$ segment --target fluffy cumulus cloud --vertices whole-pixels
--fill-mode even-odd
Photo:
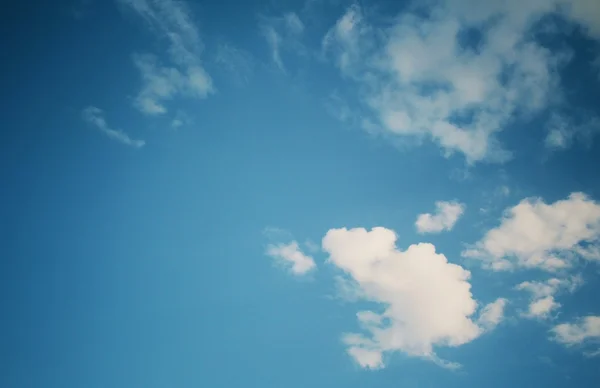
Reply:
[[[488,231],[479,242],[463,252],[463,256],[480,259],[492,270],[504,270],[517,267],[528,268],[539,268],[550,271],[554,271],[570,267],[574,259],[579,257],[590,260],[600,260],[600,205],[582,193],[573,193],[568,198],[549,204],[538,198],[526,198],[517,205],[507,210],[499,226]]]
[[[279,261],[289,267],[292,273],[296,275],[303,275],[316,268],[316,265],[312,257],[303,253],[296,241],[293,241],[287,244],[269,244],[267,247],[266,254],[271,257]]]
[[[396,247],[396,234],[391,230],[377,226],[369,231],[363,228],[351,229],[330,229],[322,240],[322,249],[329,254],[329,262],[344,272],[348,279],[347,283],[359,289],[353,294],[358,298],[379,304],[380,311],[365,310],[357,313],[357,319],[364,333],[348,333],[343,336],[343,341],[347,346],[347,351],[362,367],[374,369],[384,367],[384,354],[397,351],[413,356],[425,358],[451,368],[458,365],[439,359],[434,351],[436,346],[457,346],[470,342],[487,330],[491,329],[502,320],[506,300],[500,299],[482,309],[479,320],[473,319],[478,306],[471,292],[470,272],[458,265],[450,263],[443,254],[437,253],[433,245],[424,243],[409,246],[404,252]]]
[[[469,163],[484,159],[498,161],[506,160],[511,155],[497,142],[496,134],[515,120],[526,119],[557,103],[559,79],[557,69],[570,58],[567,52],[551,51],[538,43],[531,31],[545,15],[556,13],[583,26],[591,37],[598,37],[599,21],[597,8],[592,0],[535,0],[527,2],[511,1],[443,0],[427,2],[428,8],[424,13],[423,3],[418,7],[410,7],[383,27],[372,18],[367,18],[361,7],[352,5],[324,37],[323,52],[338,66],[344,76],[359,83],[360,99],[372,119],[361,119],[361,124],[370,131],[379,130],[388,134],[432,139],[449,155],[457,152],[463,154]],[[559,141],[554,134],[549,142]]]
[[[551,329],[551,332],[555,341],[566,346],[573,346],[577,345],[584,346],[593,343],[597,344],[600,340],[600,316],[586,316],[573,323],[566,323],[560,324]],[[589,356],[596,356],[600,355],[600,349],[589,352],[585,352]]]
[[[129,137],[126,133],[121,130],[110,128],[106,121],[104,113],[101,109],[93,106],[89,106],[82,111],[82,119],[110,138],[123,144],[136,148],[142,148],[145,144],[145,140],[136,140]]]
[[[531,318],[548,318],[553,311],[560,307],[560,303],[556,302],[555,298],[555,294],[560,291],[564,291],[573,292],[584,282],[580,276],[574,276],[564,279],[552,278],[544,282],[529,281],[523,282],[516,286],[516,289],[526,291],[531,294],[531,299],[527,311],[521,315]]]
[[[146,54],[134,54],[133,60],[141,75],[143,85],[134,102],[135,106],[142,112],[149,115],[159,115],[168,112],[165,102],[178,96],[204,98],[209,94],[214,92],[212,79],[202,65],[200,58],[203,47],[198,30],[192,19],[190,11],[184,2],[171,0],[117,0],[123,7],[132,11],[143,19],[158,36],[168,42],[169,65],[162,64],[154,55]]]
[[[464,212],[465,208],[464,204],[456,202],[437,201],[435,205],[437,211],[433,214],[430,213],[420,214],[417,218],[415,225],[419,233],[437,233],[451,230]]]

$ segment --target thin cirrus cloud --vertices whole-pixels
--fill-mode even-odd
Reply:
[[[568,269],[576,258],[596,261],[600,260],[600,205],[582,193],[572,193],[568,198],[549,204],[538,198],[526,198],[517,205],[507,210],[499,226],[488,231],[481,240],[462,252],[463,256],[482,260],[487,268],[498,271],[516,268],[538,268],[548,271],[555,271]]]
[[[133,61],[140,72],[142,80],[142,88],[134,100],[134,106],[143,113],[149,115],[161,115],[167,113],[168,109],[165,103],[176,97],[205,98],[210,94],[215,92],[212,79],[203,67],[200,59],[203,47],[199,32],[192,18],[190,8],[183,2],[168,0],[115,0],[121,5],[143,19],[159,38],[165,38],[168,42],[168,56],[171,65],[165,65],[156,55],[135,53],[132,57]]]
[[[140,148],[145,145],[145,141],[133,139],[127,134],[121,130],[114,129],[109,127],[106,121],[104,113],[101,109],[94,106],[89,106],[82,110],[82,117],[84,121],[93,126],[98,130],[110,138],[120,143],[136,148]]]
[[[299,41],[299,37],[303,34],[305,26],[298,15],[293,12],[289,12],[279,17],[262,17],[259,26],[260,31],[266,42],[269,48],[272,61],[281,72],[286,73],[287,69],[282,58],[282,51],[287,50],[302,51],[302,47]]]
[[[557,13],[582,27],[593,38],[600,38],[600,18],[594,0],[537,0],[529,2],[480,2],[473,0],[430,1],[431,12],[411,11],[411,7],[386,26],[379,25],[357,5],[352,5],[324,37],[321,50],[339,68],[342,75],[356,83],[363,117],[356,121],[369,132],[378,131],[397,137],[425,138],[437,143],[446,156],[460,152],[469,164],[483,160],[501,162],[512,156],[498,140],[496,135],[508,125],[564,103],[560,98],[560,79],[558,71],[571,57],[567,50],[551,51],[540,45],[530,32],[544,16]],[[482,35],[475,43],[464,36],[473,29]],[[558,141],[553,133],[550,142]]]
[[[347,278],[346,287],[356,287],[355,297],[380,304],[381,312],[366,310],[357,312],[357,319],[364,333],[345,333],[342,339],[347,348],[347,352],[362,368],[377,369],[384,367],[386,354],[397,352],[430,360],[445,367],[456,368],[461,365],[439,358],[434,349],[439,346],[456,347],[472,341],[501,322],[504,315],[505,299],[499,299],[480,310],[479,318],[475,319],[478,304],[471,293],[470,272],[458,265],[450,263],[443,254],[437,253],[433,244],[422,243],[411,245],[404,251],[397,249],[395,231],[377,226],[370,231],[363,228],[347,229],[329,229],[322,241],[323,250],[329,254],[329,261],[344,273]]]
[[[438,233],[444,231],[448,231],[452,229],[458,220],[463,214],[466,207],[464,204],[454,201],[450,202],[442,201],[435,202],[436,211],[434,214],[428,213],[420,214],[417,218],[415,225],[419,233]]]

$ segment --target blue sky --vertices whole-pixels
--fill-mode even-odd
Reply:
[[[473,0],[431,0],[419,2],[322,0],[223,2],[159,0],[65,0],[6,5],[1,17],[3,113],[1,119],[1,255],[0,387],[25,387],[351,387],[594,387],[600,380],[600,184],[597,167],[600,163],[600,8],[590,0],[554,0],[478,2]]]

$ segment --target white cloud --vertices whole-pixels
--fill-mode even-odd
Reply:
[[[481,326],[471,318],[477,309],[477,304],[470,291],[470,272],[458,265],[449,263],[445,256],[436,252],[434,245],[423,243],[409,246],[407,250],[401,251],[396,246],[396,234],[391,230],[376,226],[370,232],[362,228],[329,230],[322,241],[323,250],[329,254],[329,261],[344,272],[349,281],[343,283],[346,288],[351,285],[359,289],[352,296],[380,304],[381,312],[365,310],[357,312],[357,319],[365,334],[351,333],[343,335],[343,341],[347,346],[347,352],[363,367],[374,369],[384,367],[384,354],[399,351],[411,356],[425,358],[452,369],[458,365],[439,359],[435,353],[435,346],[458,346],[469,342],[500,322],[505,301],[500,299],[484,308],[479,319]]]
[[[139,140],[131,139],[127,134],[120,130],[113,129],[109,127],[104,116],[104,112],[99,108],[92,106],[88,106],[82,112],[82,116],[83,120],[92,125],[110,138],[119,142],[135,148],[142,148],[145,144],[145,140]]]
[[[282,39],[278,32],[277,32],[273,26],[262,26],[261,31],[266,40],[271,52],[271,56],[273,61],[278,68],[283,72],[285,72],[285,68],[283,62],[281,58],[280,47]]]
[[[435,203],[436,209],[435,215],[430,213],[420,214],[417,218],[415,225],[419,233],[437,233],[451,230],[462,215],[465,209],[465,204],[454,202],[439,201]]]
[[[303,275],[316,268],[316,265],[312,257],[305,254],[301,251],[297,242],[293,241],[288,244],[269,244],[267,247],[266,254],[273,258],[281,261],[289,265],[293,274],[298,275]]]
[[[551,312],[562,306],[555,299],[555,294],[561,290],[565,290],[569,292],[573,292],[584,283],[580,276],[573,276],[567,279],[552,278],[544,282],[528,281],[523,282],[516,286],[516,289],[530,292],[532,296],[527,312],[525,312],[521,315],[530,318],[544,319],[549,317]]]
[[[543,16],[558,10],[556,6],[562,4],[561,0],[536,0],[525,3],[514,1],[483,2],[471,0],[428,1],[431,13],[406,12],[397,16],[391,26],[378,27],[368,19],[357,5],[352,5],[324,37],[323,50],[332,56],[344,75],[357,80],[363,105],[374,116],[382,130],[395,136],[407,136],[430,139],[438,143],[447,156],[456,152],[463,153],[469,163],[483,160],[502,161],[510,157],[496,139],[496,134],[511,122],[527,118],[547,108],[558,101],[549,97],[559,95],[557,68],[569,58],[564,52],[553,53],[538,44],[529,32],[533,25]],[[575,1],[570,11],[564,11],[561,15],[589,26],[598,26],[584,10],[593,8],[592,1]],[[482,39],[464,38],[469,31],[476,31]]]
[[[598,247],[600,240],[600,205],[582,193],[573,193],[566,199],[547,204],[538,198],[526,198],[517,205],[507,210],[499,226],[488,231],[480,241],[463,252],[463,256],[481,259],[493,270],[507,270],[515,267],[536,268],[552,271],[568,268],[575,257],[582,257],[589,260],[600,259]]]
[[[507,304],[508,300],[504,298],[498,298],[497,300],[487,305],[483,308],[477,321],[480,326],[486,330],[491,330],[495,328],[504,318],[504,311]]]
[[[600,316],[595,316],[589,315],[573,323],[566,323],[560,324],[551,329],[551,332],[555,341],[566,346],[583,345],[600,341]],[[598,350],[585,353],[591,357],[600,355],[600,349]]]
[[[293,12],[287,12],[283,16],[273,17],[262,16],[259,25],[260,31],[269,46],[271,58],[273,62],[281,72],[286,73],[287,69],[282,58],[282,53],[284,50],[298,54],[305,54],[305,49],[301,41],[305,26],[299,16]]]
[[[200,58],[203,47],[197,28],[191,18],[191,13],[184,2],[171,0],[116,0],[123,6],[133,11],[147,22],[152,29],[158,33],[161,38],[166,38],[169,43],[168,53],[172,66],[162,66],[155,56],[147,54],[137,54],[133,56],[134,63],[141,73],[143,84],[142,88],[135,100],[135,106],[142,112],[149,115],[165,114],[167,110],[163,102],[170,100],[177,96],[204,98],[215,91],[212,80],[202,65]]]

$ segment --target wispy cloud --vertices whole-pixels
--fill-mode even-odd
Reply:
[[[597,343],[600,339],[600,316],[595,316],[591,315],[581,318],[575,322],[559,324],[551,329],[551,333],[555,341],[566,346],[584,346],[590,343]],[[600,349],[598,349],[593,351],[584,353],[590,357],[599,356],[600,354]]]
[[[484,160],[501,162],[511,157],[495,136],[510,123],[528,118],[560,103],[560,81],[557,70],[571,57],[566,51],[549,51],[536,40],[532,30],[542,17],[556,12],[584,26],[591,36],[598,36],[598,8],[592,0],[583,0],[568,2],[560,0],[521,2],[507,1],[480,2],[472,0],[427,1],[427,13],[421,7],[413,12],[411,8],[392,19],[391,25],[380,24],[373,18],[367,18],[363,9],[356,5],[350,7],[323,38],[323,51],[336,65],[344,77],[357,82],[363,115],[371,116],[379,131],[399,137],[428,138],[437,143],[447,156],[457,152],[463,154],[469,164]]]
[[[435,203],[436,208],[436,212],[433,214],[430,213],[420,214],[416,220],[415,225],[419,233],[437,233],[451,230],[464,212],[466,207],[463,203],[454,202],[439,201]]]
[[[270,51],[271,59],[278,69],[284,73],[288,72],[282,58],[282,51],[285,49],[302,52],[304,48],[300,42],[300,38],[304,31],[304,25],[299,16],[293,12],[288,12],[282,16],[276,17],[271,17],[261,16],[259,24],[259,28],[268,45]]]
[[[228,72],[237,84],[243,85],[248,83],[254,69],[254,59],[249,53],[231,44],[221,42],[218,46],[215,61],[221,68]]]
[[[163,102],[170,100],[178,95],[201,98],[205,98],[212,90],[212,83],[211,79],[201,66],[190,66],[185,69],[183,74],[177,67],[165,67],[160,65],[156,57],[149,54],[143,55],[135,54],[133,57],[134,63],[140,72],[144,85],[135,100],[135,106],[144,113],[151,115],[162,114],[168,112]]]
[[[93,106],[89,106],[82,111],[82,119],[112,139],[126,145],[136,148],[142,148],[145,144],[145,140],[136,140],[132,139],[125,133],[123,131],[110,128],[105,120],[104,113],[101,109]]]
[[[296,275],[303,275],[316,268],[316,265],[312,257],[303,253],[296,241],[293,241],[287,244],[269,244],[267,247],[266,254],[274,259],[279,260],[290,266],[291,272]]]
[[[600,133],[600,118],[593,116],[582,114],[577,115],[583,117],[576,119],[572,116],[564,115],[553,113],[547,124],[548,133],[545,139],[545,146],[550,149],[559,150],[568,148],[577,140],[584,141],[588,143],[591,142],[592,138],[595,134]]]
[[[142,88],[135,100],[135,106],[142,112],[149,115],[165,114],[168,110],[164,102],[172,99],[177,96],[197,98],[204,98],[215,91],[212,79],[205,70],[200,59],[203,47],[198,30],[192,19],[192,13],[184,2],[171,0],[116,0],[123,6],[141,17],[147,24],[159,37],[167,40],[168,44],[167,52],[172,64],[168,66],[162,65],[155,56],[147,54],[133,54],[134,63],[141,73],[143,84]]]

